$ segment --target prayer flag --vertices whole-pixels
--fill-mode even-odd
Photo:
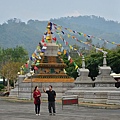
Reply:
[[[39,70],[38,69],[35,65],[34,68],[35,70]]]
[[[64,52],[64,56],[67,52],[66,50],[62,51]]]
[[[64,35],[64,31],[60,31],[63,33]]]
[[[69,54],[68,59],[69,61],[71,58]]]
[[[67,35],[69,39],[70,35],[70,34]]]
[[[71,57],[70,60],[70,64],[74,62],[73,61]]]
[[[52,38],[55,42],[57,40],[55,36],[54,38]]]

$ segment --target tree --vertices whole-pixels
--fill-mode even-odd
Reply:
[[[76,70],[74,65],[73,62],[71,64],[70,61],[69,62],[68,57],[66,55],[62,54],[62,56],[61,56],[64,62],[67,66],[65,69],[67,74],[68,75],[74,78],[75,80],[78,76],[77,70]]]
[[[21,65],[25,64],[28,59],[28,54],[26,50],[22,47],[20,46],[16,46],[16,48],[10,48],[4,49],[0,49],[0,64],[1,62],[0,67],[0,73],[1,75],[4,79],[5,81],[5,78],[8,79],[8,88],[9,86],[9,82],[10,80],[14,81],[16,79],[17,73],[20,68]],[[9,91],[9,88],[8,89]]]
[[[0,52],[0,62],[2,63],[1,66],[7,62],[10,61],[18,62],[25,63],[28,59],[28,53],[24,48],[20,46],[16,46],[15,48],[11,48],[3,49],[1,47]]]
[[[91,51],[91,55],[90,53],[86,58],[86,68],[88,68],[90,72],[89,73],[89,77],[93,78],[91,77],[97,77],[97,76],[99,72],[98,66],[102,66],[103,60],[103,53],[101,52],[96,52],[98,53],[92,52]]]
[[[15,84],[16,77],[17,79],[17,74],[19,70],[19,69],[22,64],[18,62],[8,61],[10,62],[8,62],[4,65],[3,65],[1,70],[0,71],[1,75],[7,79],[7,89],[9,93],[10,87],[10,80],[12,80]]]
[[[117,49],[108,50],[107,58],[107,62],[110,67],[112,68],[113,72],[118,73],[116,74],[120,73],[120,48],[115,48]]]
[[[28,52],[21,46],[16,46],[16,48],[13,48],[11,53],[12,61],[17,62],[25,63],[28,59]]]
[[[8,61],[6,60],[10,60],[6,57],[8,57],[6,53],[6,50],[2,48],[0,48],[0,64],[1,62],[0,67],[0,71],[2,69],[2,65],[3,65]],[[3,77],[3,85],[5,85],[5,77],[1,76]]]

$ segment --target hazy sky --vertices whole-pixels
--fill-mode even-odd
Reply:
[[[81,16],[88,15],[94,15],[103,17],[106,19],[112,20],[120,22],[120,0],[0,0],[0,23],[6,22],[9,19],[14,18],[18,18],[25,22],[30,19],[36,20],[34,19],[43,20],[48,20],[51,18],[58,18],[68,16],[76,16],[83,15]]]

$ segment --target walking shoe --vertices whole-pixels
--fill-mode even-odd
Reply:
[[[52,113],[49,113],[49,115],[52,115]]]
[[[54,116],[57,114],[53,113]]]
[[[40,113],[37,115],[40,116]]]
[[[35,115],[38,116],[38,114]]]

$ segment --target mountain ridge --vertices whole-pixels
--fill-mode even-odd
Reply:
[[[29,52],[29,55],[33,53],[36,47],[41,40],[44,33],[45,32],[48,21],[30,20],[27,21],[27,23],[21,21],[20,19],[15,18],[7,21],[7,22],[0,25],[0,47],[6,48],[11,47],[22,46]],[[64,17],[57,19],[50,19],[50,21],[59,25],[61,25],[64,27],[69,28],[76,31],[86,33],[84,34],[92,35],[98,37],[103,38],[112,42],[120,43],[119,41],[120,39],[120,23],[113,21],[110,20],[108,21],[101,17],[99,17],[92,15],[94,16],[87,16],[69,17]],[[101,41],[96,40],[92,40],[93,44],[96,44],[100,42]],[[116,47],[108,43],[107,47],[109,48]],[[74,43],[76,42],[68,40],[71,45],[76,44]],[[60,41],[59,37],[58,40]],[[102,44],[104,43],[99,43]]]

